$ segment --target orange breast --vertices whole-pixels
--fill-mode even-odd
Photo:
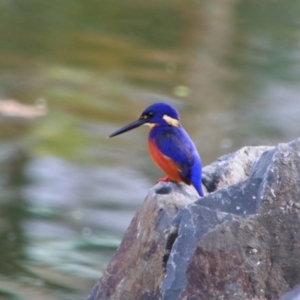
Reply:
[[[168,157],[161,153],[161,152],[157,147],[154,142],[150,139],[148,141],[148,148],[152,159],[158,167],[162,169],[171,179],[178,182],[182,182],[183,181],[180,176],[179,174],[180,170],[179,166],[172,160]]]

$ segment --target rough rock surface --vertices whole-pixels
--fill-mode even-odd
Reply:
[[[300,138],[288,144],[281,144],[276,147],[246,147],[233,154],[227,155],[205,168],[203,182],[210,194],[198,200],[185,194],[191,195],[192,189],[184,185],[169,183],[161,183],[152,190],[130,225],[119,248],[109,264],[105,274],[92,291],[88,299],[162,299],[166,300],[187,299],[231,299],[279,299],[282,294],[300,284]],[[178,206],[176,198],[183,199]]]
[[[158,299],[160,294],[160,285],[164,275],[163,260],[167,238],[166,231],[175,215],[187,204],[193,202],[199,197],[193,188],[184,189],[181,184],[176,184],[171,182],[165,183],[161,182],[150,190],[142,206],[136,213],[129,227],[126,232],[120,245],[110,262],[100,282],[98,282],[87,299],[120,299],[124,300],[143,299]]]
[[[203,170],[203,176],[202,181],[206,188],[209,193],[216,191],[216,190],[230,186],[244,180],[248,178],[251,168],[256,159],[262,155],[266,151],[274,148],[275,147],[266,146],[252,147],[248,146],[242,148],[235,152],[223,156],[219,158],[214,162],[207,166]]]
[[[294,289],[293,290],[288,292],[281,297],[280,300],[300,300],[300,287],[298,287]]]

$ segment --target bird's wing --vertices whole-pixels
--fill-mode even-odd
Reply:
[[[154,138],[156,145],[163,155],[169,158],[178,165],[180,175],[185,182],[190,181],[190,171],[191,167],[194,163],[195,155],[195,147],[193,143],[190,139],[186,132],[180,127],[171,127],[166,130],[162,130],[157,133]]]

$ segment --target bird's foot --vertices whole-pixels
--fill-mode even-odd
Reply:
[[[171,180],[169,176],[164,176],[166,177],[160,178],[156,181],[156,183],[163,182],[167,182]]]

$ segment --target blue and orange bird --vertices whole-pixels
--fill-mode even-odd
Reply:
[[[168,181],[183,182],[189,185],[193,185],[201,197],[203,197],[203,193],[201,181],[202,177],[202,166],[200,157],[196,148],[193,142],[181,125],[178,111],[172,106],[166,103],[160,102],[152,105],[145,109],[139,119],[121,128],[110,135],[109,138],[120,134],[145,124],[150,126],[150,130],[148,140],[148,148],[152,159],[158,167],[160,167],[167,175],[167,176],[158,180],[159,181]]]

